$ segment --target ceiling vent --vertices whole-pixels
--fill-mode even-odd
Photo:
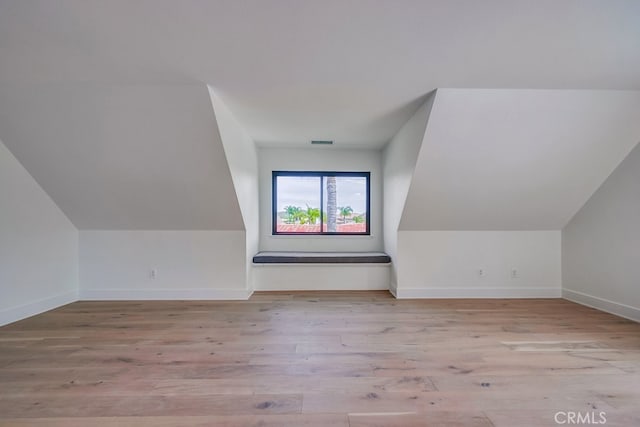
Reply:
[[[334,141],[330,140],[312,140],[311,143],[313,145],[332,145]]]

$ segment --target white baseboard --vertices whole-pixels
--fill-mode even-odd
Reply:
[[[80,289],[79,296],[79,300],[247,300],[253,292],[252,290],[240,289],[199,289],[194,289]]]
[[[640,308],[633,307],[628,305],[619,303],[573,290],[563,288],[562,293],[563,298],[573,302],[613,314],[633,321],[640,322]]]
[[[77,301],[78,297],[78,293],[74,290],[66,293],[42,299],[26,304],[1,310],[0,311],[0,326],[1,326],[54,309],[61,306]]]
[[[395,296],[399,299],[441,298],[463,299],[464,298],[562,298],[561,288],[557,287],[536,287],[514,288],[503,288],[499,287],[485,288],[440,287],[436,288],[400,288],[395,289]]]

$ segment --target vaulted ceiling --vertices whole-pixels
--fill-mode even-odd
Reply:
[[[336,147],[382,148],[436,88],[458,88],[435,102],[408,199],[402,226],[412,228],[560,228],[640,138],[637,127],[637,92],[640,88],[640,2],[633,0],[485,0],[211,0],[0,0],[0,139],[79,228],[117,229],[243,229],[242,219],[207,86],[211,87],[253,141],[264,146],[308,147],[310,139],[333,139]],[[482,209],[481,204],[488,200],[510,212],[504,217]],[[517,199],[519,188],[536,195],[548,188],[548,196]],[[504,188],[497,181],[512,177],[513,188]],[[478,205],[468,206],[468,194],[478,194]],[[484,194],[491,184],[494,194]],[[452,178],[455,169],[465,172]]]
[[[400,229],[408,230],[561,230],[640,140],[640,91],[508,90],[438,89],[431,110],[404,208]]]
[[[203,86],[171,86],[54,85],[39,87],[0,88],[0,139],[10,150],[76,226],[81,229],[201,229],[242,230],[244,226],[207,88]]]
[[[255,141],[264,144],[306,144],[311,139],[334,139],[338,145],[383,146],[419,106],[419,98],[436,88],[640,89],[640,3],[636,0],[437,0],[180,0],[0,0],[0,86],[22,84],[118,84],[124,85],[211,84]]]

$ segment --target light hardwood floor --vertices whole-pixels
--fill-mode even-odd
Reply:
[[[256,293],[249,301],[235,302],[170,301],[128,302],[79,302],[0,328],[0,425],[29,426],[33,425],[78,426],[284,426],[554,426],[557,411],[606,416],[607,426],[640,426],[640,324],[562,300],[395,300],[386,292],[292,292],[286,293]]]

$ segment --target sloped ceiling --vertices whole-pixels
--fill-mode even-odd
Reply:
[[[563,228],[571,218],[640,140],[640,91],[474,90],[438,89],[416,165],[400,226],[400,230],[555,230]]]
[[[5,144],[79,229],[198,229],[243,230],[243,223],[206,86],[189,86],[36,85],[27,87],[0,88],[0,133]]]
[[[380,148],[391,139],[424,101],[424,95],[442,87],[515,89],[512,95],[500,91],[457,92],[433,111],[442,117],[428,128],[402,226],[414,228],[560,228],[638,139],[629,140],[638,116],[635,101],[624,101],[607,92],[570,95],[549,90],[640,90],[640,2],[635,0],[455,0],[208,0],[0,0],[0,138],[79,228],[122,229],[242,229],[242,219],[206,87],[211,84],[252,140],[264,145],[307,147],[310,139],[334,139],[336,147]],[[566,117],[577,131],[565,126],[557,117]],[[526,131],[538,136],[542,144],[525,135]],[[487,143],[482,150],[469,141]],[[544,89],[530,94],[520,89]]]
[[[135,0],[0,0],[0,85],[81,83],[138,85],[210,83],[254,140],[262,144],[307,145],[310,139],[334,139],[337,146],[352,145],[378,148],[388,141],[419,107],[415,100],[437,88],[640,89],[640,2],[636,0],[389,0]]]

